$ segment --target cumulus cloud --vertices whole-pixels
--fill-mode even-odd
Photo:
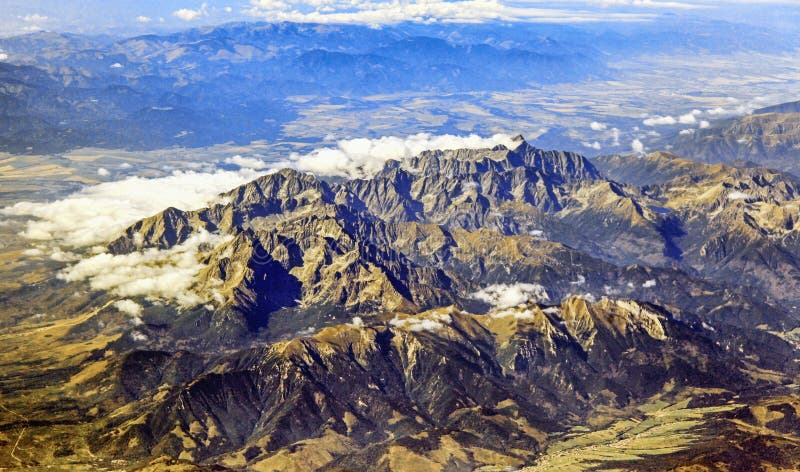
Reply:
[[[138,316],[142,314],[143,309],[141,305],[132,300],[128,299],[122,299],[124,300],[119,300],[113,303],[113,306],[119,311],[123,313],[127,314],[131,316]]]
[[[654,116],[644,120],[643,124],[647,126],[675,125],[677,121],[674,117],[670,116]]]
[[[498,318],[503,318],[512,317],[518,320],[532,320],[536,315],[535,310],[525,307],[523,308],[510,308],[494,309],[487,313],[487,316],[497,319]]]
[[[752,113],[754,111],[755,105],[747,104],[744,104],[731,108],[718,107],[711,109],[706,110],[706,113],[710,116],[720,118],[724,118],[745,115]]]
[[[527,302],[532,299],[536,301],[548,300],[549,296],[543,286],[533,283],[518,283],[514,284],[496,284],[490,285],[470,295],[470,298],[482,301],[490,305],[495,308],[510,308]]]
[[[115,69],[120,69],[124,67],[122,64],[117,62],[111,65],[110,68]]]
[[[222,236],[201,231],[192,235],[183,243],[164,250],[151,248],[138,252],[118,255],[103,253],[84,259],[60,272],[57,277],[62,280],[71,282],[88,280],[92,289],[107,291],[123,297],[144,296],[173,300],[183,306],[192,306],[202,302],[201,298],[190,290],[197,275],[204,266],[198,259],[198,255],[206,248],[211,248],[230,240],[232,236],[228,235]]]
[[[703,120],[699,122],[699,128],[702,129],[709,128],[710,126],[710,125],[709,121]]]
[[[633,152],[638,153],[643,153],[645,148],[644,147],[643,143],[638,139],[634,139],[631,144],[631,148]]]
[[[21,235],[32,240],[49,240],[72,247],[87,246],[107,242],[115,237],[128,226],[143,218],[154,214],[168,207],[190,210],[205,206],[219,194],[256,178],[260,174],[250,169],[242,169],[238,171],[219,171],[206,173],[190,172],[176,172],[166,177],[146,179],[138,176],[88,187],[63,199],[51,202],[19,202],[12,206],[0,209],[0,215],[33,218],[26,222]]]
[[[691,135],[695,133],[695,130],[693,129],[684,129],[679,132],[680,135]]]
[[[422,315],[402,317],[397,316],[390,321],[390,325],[416,332],[423,331],[438,331],[445,328],[445,325],[452,323],[452,316],[448,313],[426,313]]]
[[[148,23],[152,21],[152,19],[151,18],[146,16],[140,15],[135,18],[135,21],[139,23]]]
[[[237,167],[258,170],[267,168],[267,163],[261,159],[244,157],[243,158],[240,154],[224,159],[224,163],[239,166]]]
[[[595,131],[600,131],[605,130],[607,129],[607,125],[599,122],[594,121],[590,123],[590,128]]]
[[[6,61],[8,59],[8,55],[6,53],[2,52],[0,52],[0,61]]]
[[[144,323],[140,316],[143,310],[142,306],[134,301],[129,299],[124,299],[114,302],[113,306],[120,312],[130,316],[130,323],[135,326],[143,325]]]
[[[97,170],[97,174],[102,177],[106,177],[110,175],[110,171],[102,167]]]
[[[372,174],[380,170],[388,159],[407,159],[427,150],[470,148],[474,149],[495,147],[498,143],[513,149],[516,145],[509,135],[499,134],[486,138],[473,134],[467,136],[445,135],[432,135],[428,133],[420,133],[403,138],[399,137],[383,137],[376,139],[363,138],[337,141],[337,146],[319,149],[305,155],[293,154],[289,160],[278,163],[277,167],[290,167],[324,176],[357,177]]]
[[[199,9],[195,10],[184,8],[174,11],[173,14],[176,18],[186,21],[190,21],[195,20],[203,16],[207,16],[207,4],[203,3]]]
[[[404,159],[416,155],[425,150],[463,148],[490,148],[500,143],[512,148],[517,144],[507,135],[500,134],[486,138],[475,135],[464,136],[444,135],[438,136],[422,133],[404,138],[384,137],[377,139],[355,139],[338,141],[335,148],[328,147],[303,155],[295,154],[285,161],[275,163],[270,167],[260,159],[236,156],[226,159],[225,163],[239,166],[238,170],[212,169],[206,172],[192,171],[177,171],[165,177],[153,178],[131,177],[87,187],[62,199],[50,202],[19,202],[10,207],[0,208],[0,216],[28,218],[20,235],[32,240],[49,241],[59,246],[79,247],[103,244],[115,238],[122,230],[139,220],[157,213],[168,207],[190,210],[207,206],[220,193],[252,180],[266,172],[282,167],[290,167],[326,176],[358,176],[378,171],[387,159]],[[98,169],[98,174],[105,177],[111,173],[107,168]],[[119,168],[128,169],[131,164],[123,163]]]
[[[680,116],[677,121],[682,124],[697,124],[697,117],[703,113],[699,110],[694,109],[690,112]]]
[[[589,142],[581,142],[584,147],[596,150],[600,150],[602,148],[601,144],[597,141],[595,141],[591,143]]]
[[[50,259],[59,262],[67,262],[74,261],[80,259],[79,256],[69,251],[64,251],[60,248],[54,247],[50,255]]]

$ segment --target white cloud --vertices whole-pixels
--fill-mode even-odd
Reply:
[[[594,303],[597,301],[597,297],[594,294],[586,292],[588,293],[574,295],[585,300],[586,301],[590,303]],[[572,295],[568,295],[568,296],[564,298],[568,298],[572,297]]]
[[[422,331],[438,331],[445,328],[445,325],[452,323],[452,316],[448,313],[425,313],[414,316],[401,317],[395,316],[390,322],[390,324],[399,328],[403,328],[408,330],[417,332]]]
[[[67,262],[74,261],[80,259],[79,256],[69,251],[64,251],[60,248],[54,247],[50,255],[50,259],[59,262]]]
[[[165,177],[147,179],[135,176],[87,187],[63,199],[51,202],[19,202],[10,207],[0,208],[0,216],[28,217],[21,235],[31,240],[51,240],[58,244],[74,247],[87,246],[105,243],[115,238],[122,230],[141,219],[157,213],[168,207],[190,210],[207,206],[218,194],[248,182],[271,170],[264,164],[258,159],[235,156],[224,161],[241,167],[236,171],[215,170],[211,172],[177,171]],[[338,140],[336,148],[324,148],[305,155],[293,154],[289,160],[275,163],[272,168],[290,167],[326,176],[358,176],[379,171],[386,160],[410,158],[425,150],[464,148],[489,148],[501,143],[511,148],[516,145],[510,136],[499,134],[486,138],[475,135],[461,136],[420,133],[406,138],[386,137],[375,139]],[[105,169],[97,173],[105,175]]]
[[[594,121],[590,123],[590,128],[595,131],[600,131],[605,130],[607,129],[607,125],[599,122]]]
[[[710,126],[710,125],[709,121],[705,120],[701,120],[699,124],[699,128],[702,129],[709,128]]]
[[[170,207],[188,210],[205,206],[219,194],[256,178],[260,174],[250,169],[242,169],[238,171],[219,171],[207,173],[189,172],[176,172],[169,176],[149,179],[138,177],[133,177],[88,187],[61,200],[50,202],[19,202],[12,206],[0,209],[0,215],[8,216],[31,217],[20,235],[32,240],[52,240],[59,244],[76,247],[105,243],[116,237],[122,230],[139,220]]]
[[[230,235],[221,236],[201,231],[192,235],[183,243],[164,250],[150,248],[143,251],[117,255],[105,253],[89,257],[62,271],[56,276],[60,279],[71,282],[88,280],[92,289],[107,291],[123,297],[146,296],[172,300],[183,306],[191,306],[201,303],[202,299],[190,290],[197,275],[204,266],[198,259],[201,248],[214,247],[231,239]]]
[[[470,295],[469,298],[471,298],[485,302],[495,308],[510,308],[527,302],[532,299],[536,301],[541,301],[548,300],[549,296],[543,286],[533,283],[517,283],[515,284],[496,284],[490,285]]]
[[[124,67],[122,64],[117,62],[111,65],[110,68],[115,69],[120,69]]]
[[[680,135],[691,135],[695,133],[695,130],[693,129],[684,129],[679,132]]]
[[[106,169],[101,167],[97,170],[97,174],[102,177],[106,177],[110,175],[110,172]]]
[[[130,335],[134,342],[144,342],[148,341],[149,338],[143,333],[137,331],[133,331]]]
[[[121,312],[129,315],[133,317],[137,317],[141,315],[143,310],[142,306],[134,301],[129,299],[124,299],[114,302],[113,304],[116,309]]]
[[[596,150],[600,150],[602,148],[601,144],[597,141],[595,141],[591,143],[587,142],[583,142],[581,143],[584,147]]]
[[[536,8],[524,3],[515,3],[496,0],[399,0],[368,1],[360,0],[315,0],[310,2],[302,0],[250,0],[251,6],[245,13],[274,22],[298,22],[364,24],[371,25],[394,24],[407,21],[415,22],[472,23],[493,21],[552,23],[582,23],[608,21],[621,22],[635,22],[655,19],[656,15],[649,13],[625,13],[601,11],[590,11],[583,9],[564,9],[545,7]]]
[[[42,248],[38,247],[34,248],[32,248],[24,250],[22,254],[25,256],[30,257],[39,257],[44,255],[44,252]]]
[[[207,4],[203,3],[199,9],[195,10],[184,8],[175,11],[171,14],[179,19],[186,21],[190,21],[195,20],[203,16],[207,16]]]
[[[512,317],[518,320],[531,320],[535,318],[536,312],[530,308],[524,307],[518,307],[514,308],[505,308],[492,310],[485,315],[495,319],[500,318]]]
[[[643,153],[645,148],[642,142],[638,139],[634,139],[631,144],[631,148],[634,152],[639,153]]]
[[[139,23],[148,23],[152,21],[152,18],[146,16],[140,15],[135,18],[135,21]]]
[[[678,122],[682,124],[693,124],[697,123],[696,117],[703,113],[699,110],[693,110],[686,114],[682,115],[678,118]]]
[[[675,125],[677,121],[674,117],[670,116],[654,116],[644,120],[643,124],[647,126]]]
[[[114,302],[114,307],[119,311],[130,316],[130,323],[135,326],[140,326],[144,324],[143,320],[140,317],[143,311],[142,306],[134,301],[129,299],[125,299]]]
[[[747,194],[738,190],[734,190],[728,195],[728,199],[731,200],[745,200],[750,199],[750,196]]]
[[[612,145],[615,146],[619,146],[620,144],[620,132],[618,128],[612,128]]]
[[[655,279],[651,279],[646,281],[642,284],[643,289],[644,288],[651,288],[656,286],[657,285],[657,281]]]
[[[237,167],[258,170],[267,168],[267,163],[264,161],[256,158],[252,158],[244,157],[240,155],[235,155],[224,160],[224,163],[239,166]]]
[[[0,52],[0,61],[6,61],[8,59],[8,55],[6,53],[2,52]]]
[[[407,137],[383,137],[376,139],[363,138],[337,141],[337,148],[322,148],[305,155],[293,154],[289,160],[278,163],[276,167],[291,167],[299,170],[312,172],[318,175],[350,177],[356,177],[373,174],[381,169],[388,159],[406,159],[417,155],[424,150],[469,148],[473,149],[488,148],[501,144],[511,148],[517,147],[510,135],[497,134],[487,139],[474,134],[467,136],[445,135],[432,135],[428,133],[420,133]]]
[[[362,318],[358,316],[356,316],[352,318],[351,323],[349,323],[349,326],[359,328],[364,326],[364,323]]]
[[[227,6],[223,8],[226,13],[231,13],[233,11],[232,7],[228,6]]]

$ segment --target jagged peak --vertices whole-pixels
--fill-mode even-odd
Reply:
[[[263,175],[254,180],[221,195],[223,200],[227,199],[235,204],[250,203],[257,203],[267,199],[284,199],[296,197],[311,190],[316,192],[324,201],[333,201],[335,192],[331,185],[321,180],[311,173],[302,172],[294,169],[286,168],[273,173]]]

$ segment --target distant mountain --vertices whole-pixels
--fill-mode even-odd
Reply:
[[[261,139],[273,139],[281,133],[281,125],[295,118],[299,105],[285,100],[288,96],[358,97],[373,94],[414,93],[506,90],[537,85],[605,77],[608,70],[599,54],[588,45],[564,47],[552,39],[511,48],[482,43],[455,42],[425,35],[424,31],[407,32],[402,28],[376,29],[352,25],[334,25],[239,23],[158,36],[148,35],[118,40],[49,33],[38,33],[0,40],[0,47],[9,58],[0,74],[0,102],[7,104],[0,113],[0,151],[48,153],[84,146],[148,149],[179,145],[195,147],[230,141],[245,143]]]
[[[654,24],[610,27],[602,24],[573,27],[536,24],[448,25],[402,24],[378,29],[355,25],[235,23],[171,33],[114,38],[40,32],[0,40],[0,48],[9,65],[35,68],[45,82],[31,76],[31,70],[6,68],[0,79],[0,102],[9,106],[0,110],[0,151],[50,153],[86,146],[150,149],[174,146],[198,147],[225,142],[246,143],[283,137],[283,125],[294,120],[305,107],[291,96],[357,99],[373,95],[448,94],[517,90],[551,84],[603,80],[617,74],[608,65],[610,61],[660,54],[685,54],[690,52],[769,51],[793,50],[798,38],[794,35],[721,22],[693,21],[675,18]],[[25,108],[25,115],[15,114],[13,106]],[[22,93],[17,86],[24,85],[31,93]],[[162,110],[171,106],[181,110]]]
[[[710,128],[696,130],[693,134],[677,136],[673,142],[673,151],[688,158],[703,162],[731,162],[743,160],[749,160],[760,164],[800,175],[800,108],[800,102],[792,102],[756,110],[753,114],[739,118],[715,121]]]

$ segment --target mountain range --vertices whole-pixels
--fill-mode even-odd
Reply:
[[[566,45],[538,34],[523,43],[491,44],[482,39],[441,38],[436,28],[373,28],[343,25],[237,23],[164,35],[148,35],[122,39],[39,32],[0,40],[0,49],[8,60],[0,64],[0,126],[1,150],[15,152],[56,152],[87,146],[114,148],[153,149],[176,145],[196,147],[230,141],[242,143],[277,137],[281,125],[297,116],[298,104],[285,99],[295,96],[311,96],[356,98],[375,94],[420,93],[453,93],[471,90],[506,90],[533,85],[603,77],[608,70],[596,51],[585,45]]]
[[[218,196],[209,207],[188,211],[170,208],[134,223],[106,246],[108,260],[172,254],[188,254],[201,266],[187,293],[176,300],[121,295],[75,276],[82,263],[66,268],[66,275],[2,295],[10,319],[18,320],[5,336],[0,391],[9,400],[0,414],[0,446],[12,451],[0,464],[167,469],[332,470],[448,470],[513,468],[543,470],[564,467],[650,470],[791,469],[799,466],[796,395],[798,312],[797,178],[768,168],[692,162],[668,153],[607,156],[592,161],[576,153],[538,149],[518,136],[509,147],[425,151],[411,158],[387,161],[377,173],[330,180],[288,168],[267,174]],[[41,321],[29,314],[32,308],[56,317]]]
[[[796,175],[800,174],[798,163],[800,156],[800,102],[790,102],[756,110],[751,114],[745,116],[716,121],[709,128],[699,129],[689,135],[679,135],[673,142],[673,151],[690,159],[702,162],[746,163],[751,162],[790,172]]]
[[[601,24],[576,27],[543,24],[447,25],[406,23],[378,28],[364,26],[284,23],[233,23],[178,32],[119,37],[40,32],[0,39],[0,152],[53,154],[83,147],[158,149],[173,146],[197,147],[229,142],[244,144],[259,140],[298,139],[283,127],[308,111],[309,100],[335,111],[346,104],[352,112],[376,107],[364,99],[378,97],[451,97],[466,93],[500,93],[566,83],[592,83],[618,76],[611,63],[656,55],[707,54],[735,51],[776,53],[794,50],[800,40],[792,31],[778,32],[758,27],[680,18],[666,18],[657,24],[634,24],[622,29]],[[450,133],[463,130],[448,121],[426,125]],[[477,118],[462,109],[455,118]],[[505,117],[509,111],[496,107],[491,112]]]

